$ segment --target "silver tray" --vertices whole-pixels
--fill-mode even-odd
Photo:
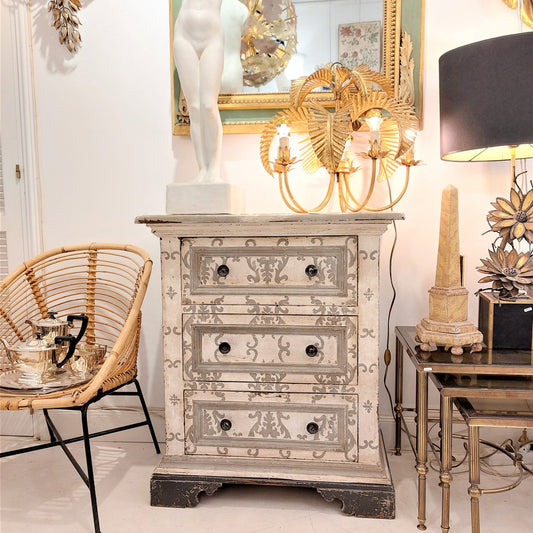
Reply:
[[[9,370],[0,373],[0,388],[10,392],[19,391],[36,394],[51,392],[82,384],[89,381],[93,377],[92,375],[81,378],[68,370],[62,370],[57,372],[44,383],[37,383],[26,375],[16,370]]]

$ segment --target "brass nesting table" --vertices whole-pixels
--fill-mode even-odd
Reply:
[[[442,494],[442,506],[441,529],[445,533],[450,529],[449,517],[450,513],[450,491],[452,460],[452,403],[457,407],[468,427],[468,441],[470,484],[469,493],[471,497],[472,533],[480,533],[479,506],[479,499],[482,494],[502,492],[513,488],[520,483],[523,470],[531,471],[524,466],[520,467],[520,476],[517,482],[504,487],[492,489],[484,489],[480,487],[479,427],[529,428],[533,426],[533,413],[528,405],[533,405],[533,377],[517,375],[498,376],[483,374],[476,375],[466,374],[440,374],[432,373],[430,378],[440,393],[441,457],[440,482]],[[495,449],[505,450],[493,445]],[[506,452],[514,460],[514,456]]]
[[[404,412],[413,410],[403,406],[403,367],[404,353],[408,355],[416,370],[416,439],[411,445],[415,454],[418,479],[418,529],[426,530],[426,481],[428,470],[427,446],[428,416],[428,375],[440,391],[441,455],[440,481],[442,489],[442,508],[441,527],[443,532],[449,531],[449,519],[452,419],[452,404],[455,398],[478,398],[487,395],[489,390],[492,398],[511,399],[533,399],[533,351],[495,350],[484,350],[475,354],[465,353],[461,356],[455,356],[446,351],[422,352],[415,341],[415,328],[408,326],[395,327],[396,342],[395,418],[396,424],[395,454],[401,455],[402,425],[407,427]]]

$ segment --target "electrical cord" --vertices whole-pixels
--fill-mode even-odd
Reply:
[[[388,370],[391,362],[390,339],[390,326],[391,316],[397,293],[394,283],[393,274],[393,260],[398,238],[398,233],[395,219],[392,221],[394,236],[390,251],[388,264],[389,268],[389,278],[393,294],[392,298],[390,302],[387,317],[386,340],[386,348],[384,354],[385,368],[383,382],[388,398],[392,415],[395,420],[397,416],[395,411],[391,393],[387,383]],[[389,194],[389,198],[392,202],[392,194],[389,180],[386,180]],[[393,207],[389,208],[393,212]]]
[[[504,452],[509,458],[516,453],[516,448],[513,443],[512,439],[508,438],[499,445],[481,441],[481,444],[493,449],[484,455],[480,455],[480,470],[486,474],[504,479],[509,478],[517,479],[522,477],[521,468],[525,473],[532,474],[531,470],[521,462],[519,467],[514,460],[514,464],[516,469],[514,472],[507,474],[501,471],[493,465],[488,462],[488,459],[497,453],[507,449],[508,445],[513,451]],[[440,472],[440,459],[439,455],[440,449],[438,438],[431,438],[431,433],[439,424],[434,422],[428,430],[428,443],[434,458],[428,462],[429,466],[433,471]],[[452,469],[455,474],[461,474],[468,473],[468,468],[458,469],[466,460],[468,456],[468,447],[466,441],[463,445],[465,452],[463,457],[459,460],[452,460]],[[452,438],[467,440],[467,436],[460,433],[453,433]],[[507,468],[507,465],[502,465],[503,468]]]

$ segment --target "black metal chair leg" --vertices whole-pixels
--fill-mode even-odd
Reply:
[[[101,533],[99,522],[94,476],[91,452],[90,443],[90,436],[88,428],[87,414],[88,410],[88,405],[84,405],[81,410],[82,424],[87,467],[87,475],[89,482],[89,487],[92,509],[95,533]]]
[[[56,442],[56,437],[54,432],[50,426],[49,422],[48,411],[47,409],[43,409],[43,412],[45,420],[47,424],[47,429],[49,434],[50,440],[50,442]]]
[[[140,385],[137,379],[133,379],[137,392],[144,414],[151,436],[155,449],[156,453],[160,455],[160,449],[154,429],[149,414],[142,392]]]

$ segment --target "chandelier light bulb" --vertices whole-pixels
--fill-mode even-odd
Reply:
[[[371,109],[373,110],[368,111],[366,115],[365,120],[369,127],[370,131],[374,133],[377,132],[379,133],[380,128],[383,121],[382,115],[380,111],[376,109]]]

